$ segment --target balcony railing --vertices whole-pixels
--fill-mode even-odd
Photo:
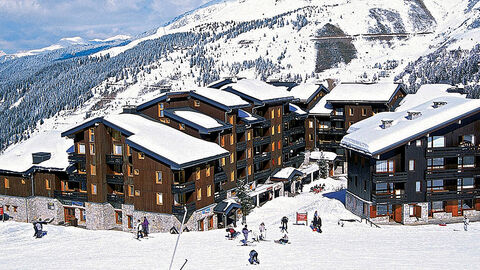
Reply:
[[[214,183],[216,183],[223,182],[227,180],[227,177],[225,172],[215,172],[214,177]]]
[[[61,191],[55,190],[54,192],[54,196],[56,199],[63,200],[73,201],[86,202],[88,197],[86,193],[77,192],[73,191]]]
[[[108,184],[112,184],[123,185],[124,183],[124,176],[122,175],[106,175],[106,181]]]
[[[295,156],[288,159],[284,161],[284,166],[287,167],[293,166],[297,164],[300,164],[304,162],[305,158],[304,154],[300,154],[300,155]]]
[[[241,160],[238,160],[237,163],[237,169],[242,169],[246,167],[247,165],[247,160],[245,159]]]
[[[125,202],[125,197],[124,195],[116,194],[107,194],[107,202],[111,203],[114,207],[117,206],[119,205],[117,204],[124,204]],[[115,208],[119,208],[121,207],[117,207]]]
[[[258,163],[266,161],[269,161],[271,158],[271,152],[265,152],[267,153],[262,153],[254,156],[254,163]]]
[[[341,135],[345,135],[346,133],[344,129],[342,128],[329,128],[327,129],[318,129],[318,133],[321,134]]]
[[[344,116],[345,115],[331,115],[330,117],[331,121],[345,121]]]
[[[84,182],[88,179],[87,178],[86,174],[72,173],[71,175],[70,173],[68,177],[69,181],[76,182]]]
[[[443,147],[427,148],[426,153],[426,157],[428,158],[439,157],[455,157],[467,155],[480,155],[480,147],[476,146],[460,146],[456,147]]]
[[[300,140],[300,141],[293,142],[292,144],[285,146],[284,145],[282,151],[285,155],[285,153],[288,153],[292,150],[300,149],[301,148],[305,148],[306,144],[304,140]]]
[[[214,194],[214,199],[217,204],[219,202],[222,201],[227,198],[227,191],[219,191]]]
[[[480,195],[480,189],[467,189],[469,190],[453,191],[446,190],[434,191],[427,191],[427,200],[431,201],[442,200],[455,200],[468,199],[472,199],[477,196]]]
[[[239,133],[244,133],[246,130],[246,126],[244,125],[237,125],[236,128],[236,132]]]
[[[265,145],[266,144],[270,144],[271,142],[271,137],[269,136],[265,137],[254,138],[254,144],[255,148],[257,146]]]
[[[195,183],[194,181],[190,181],[188,182],[187,182],[179,184],[172,184],[172,193],[186,193],[195,191]]]
[[[106,155],[106,163],[112,165],[122,165],[123,163],[123,157],[119,155]]]
[[[401,203],[406,201],[406,194],[372,194],[372,202],[377,203],[386,202],[397,203]]]
[[[480,168],[461,168],[457,169],[441,169],[427,170],[426,173],[426,180],[433,179],[456,178],[471,177],[473,177],[480,174]]]
[[[295,115],[293,113],[289,113],[291,114],[283,115],[283,121],[284,123],[287,122],[294,120],[295,120]]]
[[[254,180],[256,181],[262,179],[266,179],[270,176],[271,172],[271,169],[265,169],[267,170],[259,171],[254,173]]]
[[[319,147],[322,148],[322,147],[325,148],[341,148],[340,146],[340,142],[338,141],[320,141],[319,144],[320,144]]]
[[[71,163],[84,163],[86,162],[86,158],[85,154],[71,153],[68,156],[68,161]]]
[[[407,172],[396,172],[394,173],[375,173],[372,175],[372,179],[374,183],[383,182],[390,182],[394,183],[401,182],[406,182],[408,178],[407,176]]]
[[[236,149],[238,151],[242,151],[246,150],[247,142],[243,141],[245,142],[237,142]]]
[[[302,126],[297,126],[299,127],[294,127],[283,131],[283,136],[286,137],[299,134],[304,134],[305,132],[305,128]]]
[[[266,119],[266,120],[260,123],[260,127],[265,128],[267,128],[271,126],[271,120]]]
[[[187,212],[191,212],[190,213],[196,210],[196,207],[195,202],[191,202],[184,205],[173,205],[172,207],[172,211],[174,215],[182,215],[185,213],[184,208],[185,205],[187,208]]]

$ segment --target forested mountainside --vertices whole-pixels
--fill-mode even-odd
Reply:
[[[70,47],[15,59],[5,58],[0,65],[0,123],[4,128],[0,130],[0,150],[29,136],[36,130],[41,129],[44,121],[66,111],[71,112],[85,108],[85,104],[96,98],[91,114],[111,103],[134,103],[145,94],[144,89],[152,86],[171,85],[174,90],[206,85],[225,76],[244,76],[266,80],[271,78],[299,82],[331,78],[341,81],[367,81],[400,79],[412,83],[412,90],[422,81],[433,81],[443,79],[461,66],[448,66],[449,60],[445,59],[445,76],[433,76],[421,71],[435,61],[434,55],[450,55],[455,48],[447,47],[477,41],[464,33],[475,33],[478,26],[478,0],[451,0],[448,4],[440,0],[398,0],[392,1],[374,0],[370,1],[350,0],[243,0],[221,1],[216,0],[177,18],[166,25],[130,41],[117,41],[111,44],[94,44]],[[462,49],[463,59],[473,66],[473,45]],[[470,77],[457,78],[451,82],[474,80],[476,71],[472,68]],[[324,44],[337,44],[334,50]],[[347,43],[338,42],[339,37]],[[462,7],[455,10],[451,7]]]

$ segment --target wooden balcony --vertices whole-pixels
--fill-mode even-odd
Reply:
[[[472,168],[447,169],[439,169],[427,170],[426,173],[426,178],[427,180],[436,179],[455,178],[474,177],[478,175],[480,175],[480,168],[470,167]]]
[[[106,163],[112,165],[122,165],[123,163],[123,157],[119,155],[106,155]]]
[[[271,158],[271,152],[265,152],[254,156],[254,163],[258,163],[266,161],[269,161]]]
[[[406,202],[406,194],[395,194],[391,193],[393,194],[372,194],[372,202],[377,203],[385,203],[383,202],[392,203],[402,203]]]
[[[109,184],[123,185],[124,183],[124,176],[122,175],[106,175],[106,182]]]
[[[299,140],[301,141],[293,142],[292,144],[285,146],[284,145],[282,151],[285,155],[285,153],[289,153],[291,151],[306,147],[306,144],[304,140]]]
[[[185,212],[184,207],[185,205],[187,209],[187,210],[190,214],[196,210],[196,207],[195,202],[191,202],[183,205],[173,205],[172,207],[172,211],[174,215],[176,215],[183,216]]]
[[[111,204],[115,209],[121,209],[121,205],[125,203],[125,197],[124,195],[116,194],[107,194],[107,202]]]
[[[427,200],[429,201],[446,200],[454,200],[471,199],[475,198],[475,197],[480,195],[480,189],[470,189],[466,190],[456,191],[445,190],[431,191],[427,191]]]
[[[256,172],[255,174],[254,172],[254,179],[255,181],[263,179],[268,179],[266,178],[270,177],[271,171],[271,169],[267,169],[265,170]]]
[[[305,158],[304,154],[299,154],[299,155],[292,157],[287,160],[284,161],[284,166],[287,167],[291,167],[297,164],[302,163],[304,162]]]
[[[283,136],[286,137],[287,137],[299,134],[304,134],[305,132],[305,128],[302,126],[296,126],[298,127],[289,128],[291,129],[285,130],[283,132]]]
[[[86,202],[88,197],[87,194],[87,193],[78,192],[74,191],[61,191],[55,190],[54,193],[54,197],[64,203],[64,201],[69,201]]]
[[[342,128],[330,128],[326,129],[318,129],[318,134],[322,134],[337,135],[342,135],[342,136],[346,134],[346,131]]]
[[[407,172],[396,172],[394,173],[375,173],[372,175],[372,179],[374,183],[385,182],[396,183],[407,182],[408,176],[407,177]]]
[[[239,133],[244,133],[246,130],[246,125],[236,125],[236,132]]]
[[[426,157],[428,158],[443,157],[458,157],[468,155],[480,155],[480,147],[476,146],[459,146],[455,147],[445,147],[427,148],[426,153]]]
[[[236,149],[236,151],[242,151],[246,150],[247,144],[247,142],[245,141],[241,142],[237,142]]]
[[[84,163],[86,162],[86,158],[85,154],[69,153],[68,158],[69,163]]]
[[[195,190],[195,183],[194,181],[191,181],[187,182],[179,184],[172,184],[172,193],[183,193],[194,192]]]
[[[222,171],[223,172],[215,172],[214,177],[214,183],[217,183],[226,181],[227,179],[226,173]]]
[[[345,119],[344,115],[331,115],[330,117],[331,121],[345,121]]]
[[[254,143],[253,143],[255,147],[258,146],[269,144],[271,143],[271,137],[269,136],[265,136],[267,137],[262,137],[254,138]]]
[[[241,160],[238,160],[237,163],[237,169],[242,169],[246,167],[247,165],[247,160],[245,159]]]
[[[219,191],[214,194],[214,199],[216,203],[220,202],[226,199],[227,197],[227,191]]]
[[[68,180],[73,182],[77,182],[82,183],[80,182],[85,182],[87,181],[87,177],[86,174],[74,173],[70,174],[69,173]]]

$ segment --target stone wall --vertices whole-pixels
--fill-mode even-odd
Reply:
[[[371,218],[371,221],[376,224],[386,224],[390,222],[390,220],[389,216],[383,216],[379,217]]]
[[[428,223],[428,203],[424,202],[425,203],[417,203],[416,206],[420,206],[421,208],[421,215],[418,219],[418,217],[410,217],[409,206],[409,204],[403,204],[402,207],[402,223],[406,225],[419,224],[424,224]]]
[[[108,203],[99,203],[85,202],[86,217],[87,215],[86,222],[86,228],[93,230],[106,230],[113,229],[117,226],[115,219],[115,213],[114,209],[112,205]]]
[[[463,212],[464,216],[466,216],[470,218],[473,217],[480,217],[480,211],[474,210],[464,210]]]
[[[0,195],[0,206],[4,205],[4,210],[6,215],[7,213],[13,220],[21,222],[29,222],[31,221],[33,217],[29,216],[27,216],[27,199],[23,197],[17,197],[2,195]],[[6,208],[7,204],[9,206],[8,209]]]
[[[62,204],[57,200],[53,198],[44,197],[40,197],[31,197],[27,199],[28,207],[28,213],[29,217],[33,217],[36,220],[40,219],[44,220],[53,218],[52,224],[63,224],[65,220],[64,219],[64,208]]]

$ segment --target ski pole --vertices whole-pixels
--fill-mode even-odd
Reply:
[[[179,269],[182,270],[188,261],[188,259],[185,259],[185,261],[181,268]]]

